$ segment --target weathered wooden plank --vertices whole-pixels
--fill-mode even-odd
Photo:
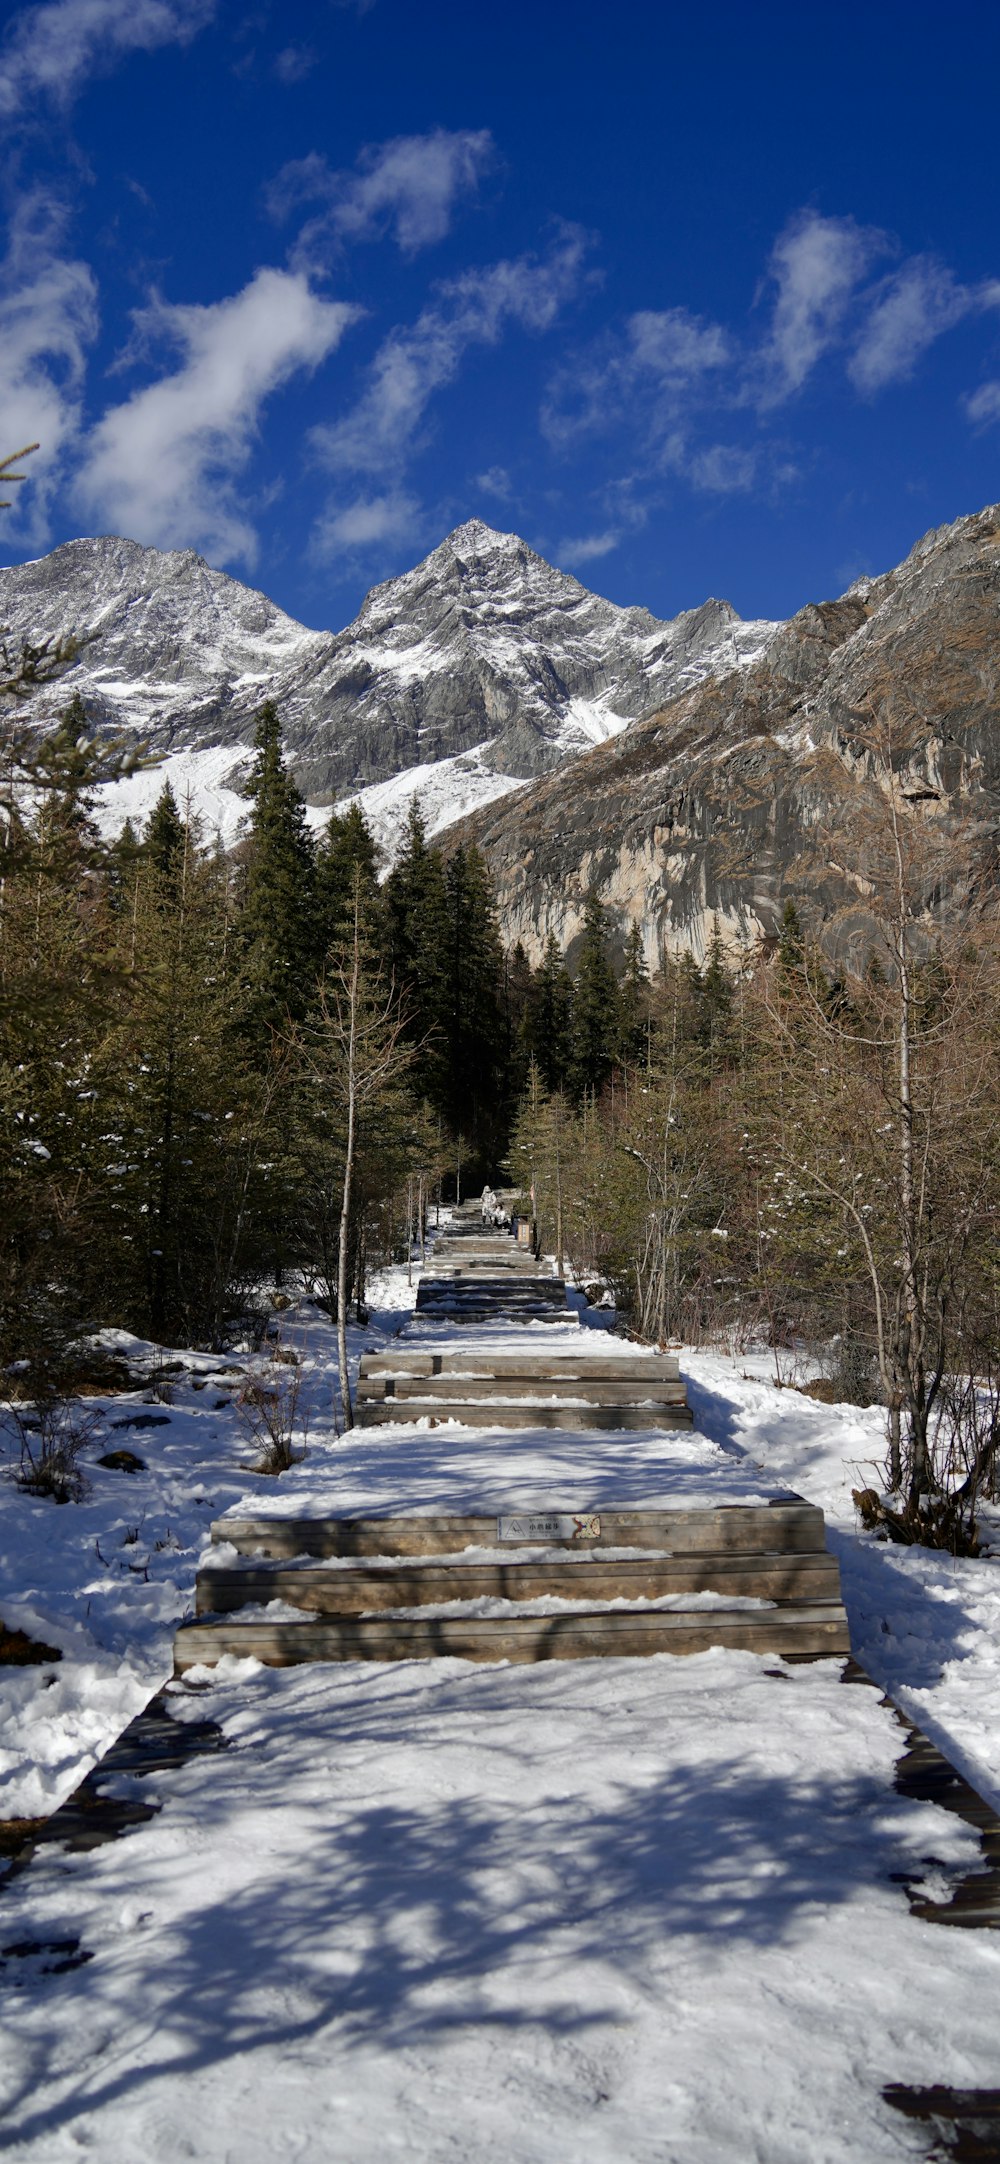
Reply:
[[[510,1278],[502,1283],[493,1278],[486,1280],[473,1277],[435,1279],[417,1299],[417,1306],[421,1309],[442,1299],[464,1303],[489,1304],[501,1302],[523,1305],[538,1301],[550,1306],[560,1306],[566,1303],[565,1287],[548,1281]]]
[[[726,1556],[603,1559],[599,1548],[578,1560],[463,1564],[404,1563],[393,1569],[362,1569],[331,1566],[202,1568],[197,1577],[196,1611],[199,1616],[233,1612],[242,1606],[277,1599],[324,1614],[359,1615],[387,1609],[456,1600],[498,1598],[521,1602],[554,1595],[581,1603],[620,1599],[651,1599],[709,1591],[780,1602],[840,1599],[839,1572],[835,1557],[825,1554],[758,1557]]]
[[[525,1319],[542,1312],[563,1313],[567,1305],[564,1291],[557,1289],[553,1293],[535,1288],[455,1286],[451,1288],[438,1285],[417,1296],[416,1309],[423,1318],[435,1315],[440,1310],[449,1314],[463,1312],[480,1314],[488,1321],[493,1315]]]
[[[485,1346],[480,1351],[446,1350],[437,1353],[394,1346],[390,1351],[363,1354],[359,1368],[362,1379],[406,1375],[454,1375],[544,1377],[552,1374],[561,1380],[566,1377],[678,1381],[681,1377],[676,1355],[652,1353],[588,1353],[582,1349],[507,1351],[501,1347]]]
[[[533,1662],[551,1658],[640,1657],[657,1653],[691,1654],[720,1646],[768,1654],[789,1653],[793,1658],[828,1657],[850,1651],[846,1619],[838,1603],[766,1611],[595,1611],[544,1617],[484,1618],[375,1618],[274,1623],[196,1623],[180,1628],[175,1639],[175,1672],[180,1673],[199,1663],[212,1664],[227,1652],[278,1666],[317,1661],[388,1660],[454,1657],[475,1661]]]
[[[468,1546],[491,1547],[496,1541],[498,1517],[481,1513],[312,1518],[222,1517],[211,1524],[212,1540],[231,1544],[243,1553],[269,1555],[275,1558],[437,1554],[456,1553]],[[715,1508],[629,1511],[600,1509],[598,1540],[558,1542],[547,1534],[537,1545],[595,1549],[599,1546],[649,1547],[679,1555],[813,1553],[825,1551],[825,1527],[820,1508],[797,1500],[767,1505],[722,1505]]]
[[[686,1404],[686,1385],[678,1380],[647,1377],[628,1381],[594,1375],[522,1377],[511,1374],[498,1377],[469,1375],[420,1377],[361,1378],[358,1387],[357,1398],[380,1402],[388,1396],[444,1401],[454,1398],[466,1401],[497,1397],[509,1400],[527,1399],[534,1403],[566,1397],[578,1402],[604,1405],[649,1403]]]
[[[557,1296],[565,1291],[565,1281],[559,1277],[553,1277],[548,1270],[468,1270],[460,1270],[458,1265],[454,1270],[436,1270],[431,1277],[424,1277],[418,1286],[418,1292],[433,1292],[438,1285],[445,1285],[449,1292],[484,1292],[491,1289],[508,1294],[536,1290]]]
[[[481,1400],[391,1399],[377,1402],[359,1401],[359,1426],[364,1429],[387,1425],[409,1424],[426,1417],[453,1422],[470,1429],[557,1429],[568,1432],[598,1429],[609,1431],[669,1431],[691,1428],[694,1416],[686,1405],[600,1406],[522,1400],[516,1405]]]
[[[468,1263],[450,1262],[438,1263],[423,1282],[471,1284],[487,1283],[518,1284],[558,1284],[564,1281],[553,1278],[552,1273],[541,1271],[526,1258],[520,1260],[512,1258],[509,1263],[499,1265],[495,1262],[473,1261]]]

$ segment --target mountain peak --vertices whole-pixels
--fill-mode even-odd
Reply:
[[[317,809],[359,794],[379,819],[385,790],[406,801],[415,789],[429,794],[438,825],[460,808],[512,789],[621,730],[705,676],[741,666],[771,627],[740,626],[725,605],[710,603],[667,622],[605,600],[544,559],[520,537],[473,517],[458,525],[420,564],[371,590],[354,622],[339,633],[306,631],[257,592],[187,550],[162,552],[113,535],[72,542],[34,564],[0,571],[0,622],[31,641],[74,631],[82,642],[78,661],[36,704],[43,723],[78,689],[93,722],[140,736],[165,764],[146,780],[158,789],[168,770],[180,794],[197,773],[237,772],[246,759],[256,716],[267,696],[279,707],[290,758],[305,796]]]
[[[479,549],[509,551],[525,549],[527,545],[516,533],[506,532],[495,529],[478,517],[472,517],[459,525],[446,536],[443,547],[454,549],[460,546],[469,546]]]

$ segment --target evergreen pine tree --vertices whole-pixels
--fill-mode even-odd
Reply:
[[[342,940],[344,925],[350,911],[356,876],[360,876],[364,899],[363,905],[366,919],[373,920],[379,912],[378,853],[375,841],[360,806],[352,803],[344,814],[332,812],[316,854],[315,891],[317,936],[323,952]]]
[[[483,857],[474,844],[456,849],[445,869],[445,884],[448,942],[444,1008],[440,1019],[445,1039],[446,1077],[444,1111],[455,1133],[462,1132],[473,1147],[491,1161],[500,1141],[500,1118],[505,1082],[503,1067],[505,1032],[502,998],[504,959],[490,883]]]
[[[102,1041],[93,1074],[107,1140],[99,1211],[105,1251],[101,1289],[106,1313],[160,1340],[217,1339],[231,1300],[239,1305],[241,1278],[281,1261],[279,1236],[288,1211],[282,1120],[274,1115],[280,1063],[253,1061],[257,1047],[247,1042],[239,952],[227,946],[227,873],[214,852],[204,853],[190,824],[174,825],[177,809],[160,798],[117,919],[118,958],[123,987],[115,1026]]]
[[[450,945],[444,867],[440,852],[429,845],[417,798],[410,805],[406,839],[383,891],[392,978],[403,997],[408,1038],[419,1048],[419,1087],[439,1113],[445,1114],[448,1094],[447,1031]]]
[[[17,1351],[51,1349],[94,1320],[84,1289],[85,1261],[93,1254],[93,1198],[101,1157],[91,1069],[116,991],[107,953],[107,895],[103,872],[106,853],[90,814],[100,754],[86,734],[86,716],[74,701],[51,736],[31,750],[31,792],[15,805],[0,885],[0,1185],[0,1347]]]
[[[105,874],[109,913],[116,918],[125,906],[127,896],[133,889],[136,865],[142,844],[131,819],[126,820],[117,837],[108,849]]]
[[[624,968],[619,988],[619,1033],[617,1056],[623,1065],[631,1067],[649,1063],[651,1020],[649,975],[646,967],[641,926],[633,924],[626,941]]]
[[[568,1084],[571,1060],[571,1024],[573,997],[573,984],[554,934],[550,931],[541,963],[533,974],[526,1002],[522,1026],[523,1039],[528,1058],[536,1063],[544,1088],[550,1091],[563,1090]]]
[[[316,917],[314,855],[302,797],[286,768],[282,748],[280,723],[275,703],[268,701],[260,713],[255,736],[255,761],[247,792],[253,807],[244,852],[244,884],[241,932],[246,953],[251,1016],[259,1031],[280,1028],[286,1016],[298,1017],[306,1010],[322,958]]]
[[[700,983],[701,1036],[711,1067],[727,1063],[732,1054],[732,1040],[734,993],[733,980],[726,961],[725,952],[717,917],[714,922]]]
[[[619,1010],[618,989],[608,949],[604,909],[593,889],[587,898],[574,987],[572,1027],[571,1080],[575,1095],[580,1099],[588,1091],[599,1091],[611,1072],[619,1036]]]
[[[788,897],[784,906],[778,948],[779,965],[782,975],[786,979],[802,968],[804,949],[800,920],[794,900]]]
[[[502,1007],[504,1022],[504,1045],[502,1057],[505,1100],[511,1111],[522,1093],[527,1078],[528,1062],[525,1041],[525,1024],[533,979],[533,972],[522,942],[518,940],[505,958],[502,988]]]
[[[172,788],[167,781],[146,824],[143,837],[144,854],[153,871],[160,890],[165,898],[175,891],[182,870],[186,846],[185,826],[180,816]]]

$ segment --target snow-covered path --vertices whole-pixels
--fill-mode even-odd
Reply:
[[[366,2164],[397,2154],[424,2164],[742,2164],[844,2164],[927,2155],[926,2137],[881,2100],[889,2081],[994,2087],[1000,2075],[1000,1933],[942,1929],[910,1915],[903,1879],[937,1899],[979,1859],[976,1839],[958,1819],[893,1791],[901,1731],[872,1688],[844,1684],[839,1661],[803,1666],[722,1650],[688,1658],[475,1667],[450,1660],[273,1671],[227,1661],[199,1689],[171,1688],[177,1718],[219,1721],[229,1749],[134,1784],[160,1815],[115,1844],[84,1854],[45,1852],[1,1893],[0,2152],[49,2164],[93,2154],[103,2163]],[[874,1430],[844,1432],[870,1418],[773,1390],[765,1375],[701,1354],[687,1364],[709,1434],[675,1437],[486,1434],[426,1426],[336,1440],[320,1423],[307,1464],[278,1483],[240,1482],[237,1435],[220,1419],[216,1457],[185,1505],[180,1468],[188,1432],[211,1417],[178,1398],[168,1435],[176,1550],[155,1549],[153,1492],[144,1529],[151,1578],[94,1574],[89,1617],[40,1536],[29,1553],[32,1604],[82,1647],[96,1623],[108,1692],[126,1661],[124,1611],[134,1599],[149,1673],[202,1527],[222,1504],[273,1510],[427,1509],[460,1496],[536,1503],[628,1491],[628,1500],[742,1498],[793,1483],[849,1525],[839,1501]],[[873,1560],[889,1577],[892,1658],[905,1659],[907,1615],[924,1614],[924,1675],[941,1652],[941,1560]],[[307,1328],[314,1377],[329,1399],[327,1331]],[[23,1683],[27,1740],[48,1696],[37,1671]],[[972,1720],[979,1759],[996,1747],[978,1690]],[[48,1514],[64,1542],[84,1538],[67,1510]],[[78,1939],[84,1966],[44,1951]],[[956,1698],[935,1669],[945,1726]],[[947,1643],[956,1673],[966,1664],[956,1632]]]
[[[914,2133],[879,2100],[886,2080],[985,2082],[995,2076],[1000,1997],[1000,1948],[993,1933],[946,1931],[911,1919],[896,1874],[974,1854],[966,1831],[932,1807],[902,1803],[890,1786],[899,1735],[870,1690],[842,1686],[835,1663],[773,1675],[753,1656],[721,1653],[693,1658],[473,1669],[457,1663],[229,1674],[189,1711],[221,1718],[231,1749],[155,1782],[165,1808],[156,1822],[101,1852],[37,1864],[9,1898],[4,1931],[17,1941],[81,1939],[89,1964],[28,1985],[9,2002],[2,2059],[5,2152],[57,2164],[90,2152],[110,2164],[195,2158],[237,2164],[308,2158],[378,2159],[635,2160],[693,2164],[759,2158],[771,2164],[915,2155]]]

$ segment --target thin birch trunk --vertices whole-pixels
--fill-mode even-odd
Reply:
[[[347,1307],[348,1249],[354,1162],[356,1097],[356,1043],[360,952],[358,912],[356,896],[353,949],[349,994],[346,1073],[347,1127],[337,1277],[337,1334],[338,1364],[344,1428],[351,1429],[354,1424],[348,1365],[346,1314]]]

